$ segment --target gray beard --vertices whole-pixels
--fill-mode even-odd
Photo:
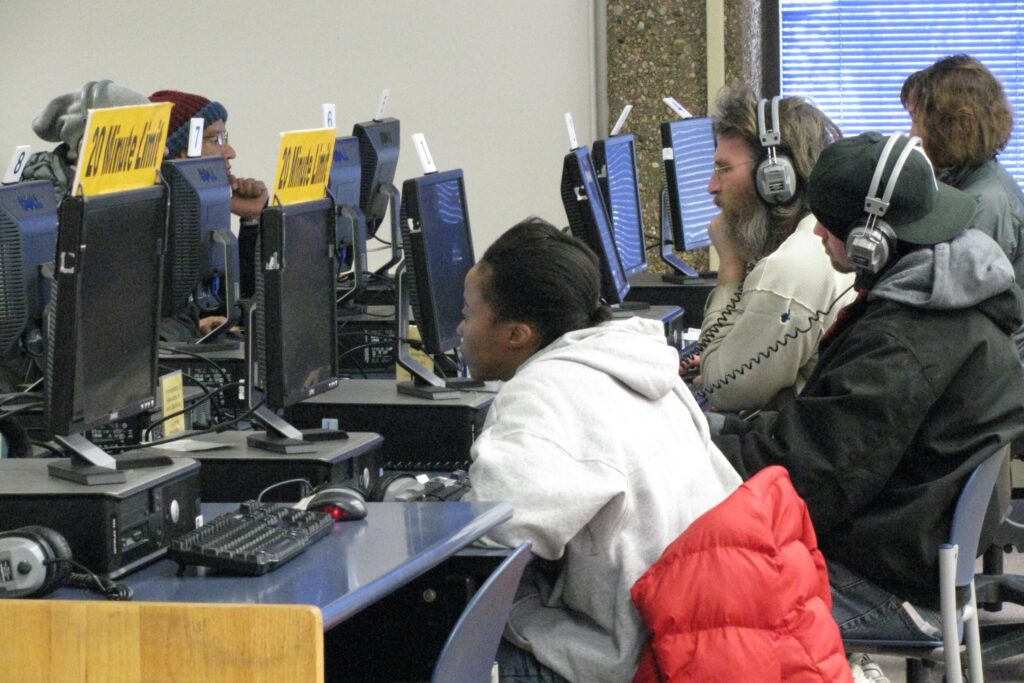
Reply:
[[[735,206],[723,207],[728,236],[733,242],[741,259],[746,263],[753,263],[776,250],[788,234],[783,225],[778,225],[777,220],[772,215],[771,208],[756,198],[752,198]]]

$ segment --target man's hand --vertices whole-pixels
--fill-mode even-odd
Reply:
[[[267,205],[269,197],[268,190],[263,182],[250,178],[238,178],[230,175],[230,183],[232,190],[231,211],[244,220],[258,220],[262,209]]]
[[[681,362],[679,366],[679,375],[683,380],[692,382],[694,379],[699,378],[701,359],[699,354],[691,357],[685,361]]]
[[[708,230],[709,236],[719,256],[719,262],[717,283],[720,285],[725,284],[742,282],[744,277],[745,265],[739,255],[732,240],[729,236],[723,213],[719,213],[710,223]]]

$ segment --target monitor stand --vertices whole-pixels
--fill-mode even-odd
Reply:
[[[467,378],[459,378],[447,379],[440,377],[413,357],[406,337],[410,322],[409,316],[410,294],[406,285],[406,270],[404,259],[395,271],[396,286],[395,329],[396,349],[396,363],[411,374],[412,381],[399,382],[396,387],[398,393],[433,400],[450,400],[459,398],[461,389],[465,389],[484,386],[483,382]]]
[[[126,483],[126,478],[123,470],[141,468],[168,466],[175,462],[168,456],[155,453],[148,449],[141,449],[114,457],[107,453],[80,434],[66,436],[54,435],[54,439],[66,449],[71,457],[70,462],[55,462],[48,465],[48,473],[54,477],[89,486],[96,485]]]
[[[265,432],[258,432],[248,435],[246,441],[249,447],[284,454],[304,454],[317,452],[316,442],[348,439],[348,434],[341,430],[313,429],[299,430],[265,406],[260,406],[254,412],[254,416],[267,428]]]

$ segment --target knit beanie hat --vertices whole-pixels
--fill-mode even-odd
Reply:
[[[203,117],[206,127],[218,121],[227,121],[228,115],[224,106],[220,103],[195,94],[172,90],[160,90],[149,96],[149,101],[156,103],[169,102],[174,105],[171,111],[166,147],[167,146],[167,159],[176,159],[188,146],[190,118]]]
[[[43,110],[34,120],[32,124],[33,131],[42,139],[51,142],[62,142],[68,145],[66,156],[72,166],[77,159],[79,145],[84,132],[88,110],[120,106],[147,104],[146,96],[124,87],[116,85],[110,80],[88,81],[80,91],[68,93],[57,97],[47,104]]]

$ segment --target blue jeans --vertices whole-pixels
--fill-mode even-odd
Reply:
[[[499,668],[499,680],[503,683],[568,683],[566,680],[550,669],[539,662],[532,653],[523,650],[510,643],[503,638],[500,642],[496,657]]]
[[[827,561],[833,603],[832,614],[838,624],[843,638],[872,639],[885,639],[915,641],[941,639],[941,620],[938,612],[912,605],[853,572],[840,563]]]

